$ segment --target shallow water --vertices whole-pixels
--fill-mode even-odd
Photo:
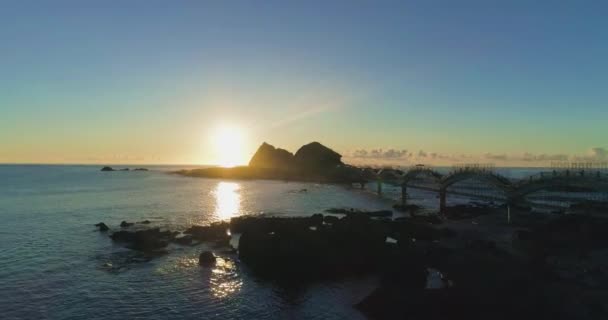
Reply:
[[[269,213],[287,215],[308,215],[328,208],[345,206],[376,210],[389,208],[390,204],[367,194],[341,186],[273,181],[228,181],[182,177],[168,174],[166,170],[176,168],[154,167],[150,172],[100,172],[98,166],[25,166],[1,165],[0,170],[0,311],[3,319],[118,319],[133,318],[162,319],[171,318],[238,319],[363,319],[362,315],[352,307],[373,289],[374,279],[345,280],[288,290],[251,277],[244,266],[231,254],[221,254],[222,260],[215,268],[207,269],[197,266],[197,256],[206,246],[184,247],[170,245],[168,255],[150,258],[113,244],[107,236],[95,230],[94,224],[102,221],[115,229],[122,220],[133,221],[151,220],[154,225],[182,229],[192,224],[202,224],[244,214]]]

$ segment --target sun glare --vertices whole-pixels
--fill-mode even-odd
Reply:
[[[244,149],[245,145],[245,137],[243,131],[236,127],[224,126],[218,128],[212,133],[211,137],[215,152],[217,164],[223,167],[233,167],[239,165],[245,164],[247,160]]]

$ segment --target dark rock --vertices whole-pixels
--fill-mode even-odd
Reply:
[[[193,237],[190,235],[185,235],[181,237],[176,237],[172,240],[176,243],[182,245],[191,245],[193,241]]]
[[[136,168],[132,171],[148,171],[148,169],[146,168]]]
[[[166,247],[171,240],[175,237],[175,233],[168,231],[162,231],[158,228],[151,229],[134,231],[119,231],[115,232],[111,235],[112,241],[122,242],[126,243],[128,248],[143,251],[151,251],[160,249]]]
[[[121,228],[126,228],[132,226],[133,226],[134,223],[130,223],[126,221],[122,221],[120,225]]]
[[[297,165],[303,168],[315,169],[316,170],[321,169],[334,168],[343,165],[341,159],[341,155],[317,142],[313,142],[301,147],[295,154],[294,158]]]
[[[271,145],[264,142],[258,149],[249,162],[249,166],[253,167],[262,168],[271,168],[288,169],[294,166],[294,158],[293,154],[283,149],[277,148]]]
[[[276,229],[280,229],[284,230],[289,229],[308,229],[309,227],[318,226],[319,224],[318,218],[314,219],[311,217],[292,217],[288,218],[272,217],[240,216],[242,217],[239,217],[232,218],[230,222],[230,230],[234,233],[243,233],[247,231],[262,232],[271,232]]]
[[[383,210],[371,211],[361,210],[353,208],[331,208],[326,210],[325,211],[325,212],[335,214],[344,214],[348,215],[353,214],[363,214],[372,217],[389,217],[393,215],[393,212],[390,210]]]
[[[98,230],[104,232],[109,230],[109,228],[105,223],[101,222],[97,224],[94,225],[100,229]]]
[[[183,234],[189,234],[193,239],[201,241],[213,241],[218,243],[227,244],[230,240],[231,237],[228,235],[229,223],[223,222],[218,222],[212,224],[208,226],[201,226],[195,225],[187,229]]]
[[[442,237],[441,231],[435,228],[425,221],[423,222],[417,221],[413,218],[402,217],[394,220],[396,221],[391,225],[394,236],[401,243],[409,243],[412,239],[419,240],[423,240],[430,241],[437,240]]]
[[[489,206],[484,206],[462,205],[456,205],[454,206],[446,207],[442,213],[450,220],[455,220],[472,219],[482,215],[488,214],[492,208]]]
[[[203,251],[199,256],[199,265],[204,266],[208,266],[214,264],[216,261],[216,257],[214,253],[210,251]]]
[[[144,221],[137,222],[140,224],[149,224],[152,222],[148,220],[144,220]]]
[[[120,171],[128,171],[131,169],[127,168],[123,168],[123,169],[118,170]]]
[[[322,214],[313,214],[311,218],[311,223],[316,226],[319,226],[323,224],[324,218]]]
[[[396,204],[393,206],[393,210],[394,209],[401,212],[407,212],[414,213],[420,210],[421,208],[420,206],[413,204],[401,205],[403,204]]]
[[[115,171],[112,167],[106,166],[102,168],[101,171]]]
[[[473,239],[475,240],[471,240],[466,243],[466,247],[470,249],[483,250],[492,250],[496,249],[496,244],[494,241],[478,239]]]
[[[321,221],[321,215],[314,218],[255,218],[251,217],[244,223],[242,218],[234,221],[243,232],[239,240],[239,257],[246,264],[258,275],[284,281],[304,281],[321,278],[341,276],[351,273],[368,272],[378,267],[386,246],[386,239],[389,229],[384,222],[372,220],[366,215],[361,214],[347,216],[331,225],[324,225],[315,229],[309,227]]]
[[[339,218],[334,216],[329,215],[325,215],[327,216],[324,216],[324,222],[328,224],[332,224],[332,225],[338,222],[339,220]]]
[[[429,214],[431,215],[417,215],[411,216],[408,220],[413,223],[426,223],[436,225],[442,224],[444,222],[443,221],[438,215],[434,214]]]

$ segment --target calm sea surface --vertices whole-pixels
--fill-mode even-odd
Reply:
[[[369,209],[390,208],[390,203],[361,192],[340,186],[274,181],[228,181],[180,177],[166,172],[178,168],[154,167],[148,172],[99,172],[100,166],[34,166],[0,165],[0,307],[0,319],[125,319],[129,318],[168,319],[196,318],[201,319],[363,319],[362,315],[351,307],[373,290],[375,279],[347,280],[288,290],[253,278],[234,256],[220,254],[223,258],[214,269],[198,267],[198,252],[209,248],[204,245],[193,247],[169,246],[169,254],[148,261],[135,252],[113,244],[107,235],[97,232],[93,224],[103,221],[113,229],[123,220],[132,221],[151,220],[154,225],[181,230],[193,224],[203,224],[239,215],[265,213],[288,215],[308,215],[328,208],[345,206]]]

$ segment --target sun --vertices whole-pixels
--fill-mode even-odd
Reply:
[[[245,152],[245,135],[242,129],[235,126],[221,126],[212,131],[211,138],[215,153],[215,163],[223,167],[232,167],[245,164],[247,160]]]

